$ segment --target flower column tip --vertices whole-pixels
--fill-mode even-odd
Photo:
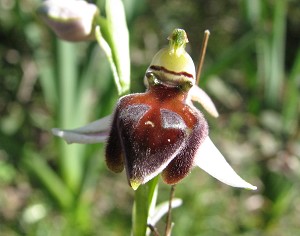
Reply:
[[[172,33],[168,38],[168,39],[170,42],[169,46],[170,52],[174,53],[178,56],[179,56],[186,52],[185,51],[186,44],[189,42],[188,39],[186,32],[182,29],[175,29]]]

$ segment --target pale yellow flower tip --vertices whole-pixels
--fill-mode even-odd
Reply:
[[[135,180],[130,180],[130,186],[131,186],[133,190],[137,190],[141,183],[139,181]]]

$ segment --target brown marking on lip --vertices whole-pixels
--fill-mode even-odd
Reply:
[[[151,69],[158,71],[164,71],[164,72],[179,76],[183,76],[188,77],[193,79],[193,75],[189,73],[185,72],[176,72],[169,70],[164,67],[161,66],[151,65],[150,68]]]

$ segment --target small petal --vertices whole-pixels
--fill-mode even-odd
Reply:
[[[227,162],[223,156],[215,146],[208,136],[202,144],[198,150],[196,156],[195,160],[195,164],[212,176],[224,183],[231,186],[236,187],[249,189],[254,190],[258,188],[248,183],[239,176],[232,168]]]
[[[218,117],[219,115],[219,114],[213,102],[210,97],[206,94],[206,92],[196,85],[195,85],[191,88],[190,93],[190,95],[192,100],[197,102],[200,103],[207,112],[214,117]]]
[[[65,139],[68,144],[75,143],[90,144],[95,143],[104,142],[107,140],[109,132],[111,121],[111,116],[107,116],[99,120],[93,122],[85,126],[72,130],[63,130],[56,128],[52,129],[52,133],[56,136],[60,137],[64,139]]]

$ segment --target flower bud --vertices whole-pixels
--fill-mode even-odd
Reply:
[[[94,17],[99,14],[98,8],[94,4],[90,4],[82,0],[47,0],[38,8],[38,12],[42,17],[46,23],[55,33],[59,37],[64,40],[69,41],[79,41],[90,40],[95,39],[93,27]]]

